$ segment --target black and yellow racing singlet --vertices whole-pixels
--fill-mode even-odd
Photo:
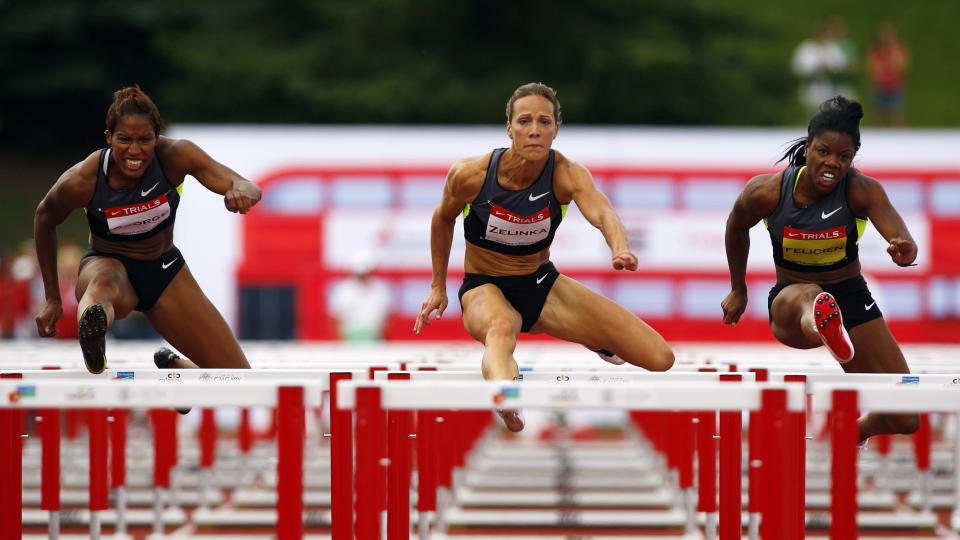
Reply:
[[[475,199],[464,210],[464,235],[467,242],[499,253],[510,255],[525,255],[534,254],[549,247],[557,229],[565,214],[567,205],[558,203],[553,190],[554,151],[550,150],[546,165],[537,180],[528,188],[521,190],[509,190],[502,188],[497,180],[499,161],[506,149],[493,150],[483,186]]]
[[[846,195],[849,174],[842,178],[829,194],[805,208],[798,208],[794,202],[794,191],[804,167],[790,166],[783,172],[778,206],[771,215],[764,220],[771,239],[775,264],[786,269],[803,272],[819,272],[843,267],[858,259],[858,242],[866,227],[867,219],[855,216],[849,208]]]

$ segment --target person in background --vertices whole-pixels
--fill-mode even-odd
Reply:
[[[852,166],[860,145],[860,121],[864,114],[860,103],[838,96],[824,102],[809,123],[806,137],[795,140],[783,157],[789,164],[782,172],[759,175],[749,181],[734,204],[726,224],[725,241],[732,290],[721,303],[724,324],[736,325],[747,306],[746,266],[750,245],[749,230],[762,220],[766,225],[772,242],[777,281],[767,297],[771,331],[778,341],[793,348],[806,349],[825,346],[847,373],[909,373],[908,365],[861,273],[858,244],[869,219],[888,244],[887,250],[894,264],[904,267],[914,264],[918,248],[899,213],[893,207],[880,183]],[[917,414],[869,414],[859,420],[860,443],[877,434],[914,433],[920,426]]]
[[[106,114],[104,136],[108,147],[95,151],[62,174],[37,207],[34,224],[36,249],[46,302],[34,319],[40,336],[49,338],[57,334],[56,324],[64,312],[58,269],[57,228],[74,210],[84,208],[90,231],[90,248],[80,261],[76,287],[79,343],[85,365],[91,373],[101,373],[106,367],[105,335],[115,320],[124,318],[134,310],[142,312],[162,337],[189,358],[164,356],[177,367],[249,368],[248,362],[229,326],[200,288],[173,242],[173,226],[186,175],[194,176],[205,188],[223,196],[226,211],[244,214],[261,199],[261,189],[211,157],[191,141],[171,139],[161,135],[163,123],[157,106],[137,85],[117,90]]]
[[[821,102],[839,93],[839,82],[849,65],[849,60],[841,47],[834,38],[830,24],[825,21],[820,21],[815,24],[812,37],[803,41],[796,47],[791,62],[793,73],[800,79],[799,94],[800,103],[811,113],[816,111]]]
[[[636,271],[639,261],[628,245],[626,230],[606,196],[598,190],[588,169],[551,148],[562,122],[561,106],[554,89],[540,83],[528,83],[516,88],[506,105],[506,131],[512,145],[458,161],[451,167],[431,223],[432,286],[413,326],[418,335],[433,317],[439,320],[447,306],[446,278],[456,219],[463,213],[466,245],[464,281],[459,291],[464,327],[472,337],[483,344],[482,373],[487,380],[519,380],[519,367],[513,355],[520,333],[543,333],[585,346],[613,364],[627,363],[653,371],[666,371],[674,364],[674,354],[664,339],[650,326],[622,306],[560,273],[550,261],[550,246],[568,205],[573,201],[588,222],[600,230],[611,252],[611,266],[616,270]],[[509,431],[521,431],[525,425],[519,411],[502,408],[499,413]]]
[[[906,86],[905,73],[910,61],[909,52],[905,44],[901,41],[893,24],[885,21],[876,28],[876,39],[871,48],[868,59],[872,86],[874,103],[879,125],[895,127],[905,126],[905,92]]]
[[[361,254],[351,264],[351,274],[335,285],[331,293],[329,308],[331,316],[336,320],[339,339],[352,342],[375,342],[383,339],[391,302],[390,290],[383,281],[372,276],[377,268],[373,255]]]
[[[63,311],[63,317],[58,321],[56,337],[60,339],[78,339],[77,310],[78,303],[74,293],[76,288],[80,262],[83,256],[83,249],[73,241],[68,241],[60,244],[57,257],[58,271]]]
[[[14,294],[14,282],[11,273],[11,268],[12,256],[6,252],[0,252],[0,339],[11,339],[14,335],[15,319]]]
[[[43,296],[41,277],[33,244],[29,238],[20,243],[11,261],[10,266],[11,295],[12,337],[19,338],[25,338],[33,336],[31,316],[37,309],[38,303]]]
[[[835,95],[841,95],[853,100],[857,100],[857,80],[860,69],[860,55],[856,43],[849,37],[847,24],[844,18],[839,16],[833,16],[825,22],[829,38],[839,50],[842,56],[842,60],[833,75],[836,92],[827,97]]]

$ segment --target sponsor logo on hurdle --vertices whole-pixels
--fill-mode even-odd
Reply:
[[[118,371],[113,379],[114,380],[135,380],[135,371]]]
[[[553,403],[574,403],[579,401],[579,395],[576,389],[569,388],[565,388],[560,391],[549,396],[549,401]]]
[[[22,398],[36,397],[36,385],[21,385],[16,387],[16,389],[8,394],[8,399],[10,403],[18,403]]]
[[[237,373],[231,372],[214,375],[212,375],[208,372],[204,372],[199,376],[198,380],[202,382],[238,382],[244,380],[243,376]]]
[[[165,377],[157,379],[162,382],[165,381],[176,381],[181,379],[181,374],[176,371],[171,371],[166,373]]]
[[[78,386],[73,392],[66,394],[65,398],[67,401],[82,402],[87,402],[95,400],[95,392],[93,387],[87,386]]]
[[[515,399],[519,398],[520,394],[520,389],[517,387],[505,387],[501,388],[500,392],[493,396],[494,404],[499,405],[505,400],[510,399]]]
[[[920,384],[920,376],[903,376],[898,384]]]

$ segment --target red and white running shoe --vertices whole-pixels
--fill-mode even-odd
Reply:
[[[854,348],[847,332],[843,325],[840,308],[833,296],[826,292],[821,292],[815,299],[813,304],[814,318],[817,330],[823,343],[838,362],[843,363],[849,362],[854,356]]]

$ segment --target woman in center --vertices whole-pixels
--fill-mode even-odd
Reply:
[[[669,370],[675,357],[664,339],[652,328],[622,306],[558,272],[550,261],[549,246],[571,200],[586,219],[601,231],[611,251],[611,266],[616,270],[636,271],[639,260],[629,248],[625,229],[607,197],[597,189],[589,170],[550,148],[561,126],[561,106],[553,89],[540,83],[528,83],[516,89],[506,104],[506,129],[511,146],[455,162],[448,173],[439,204],[433,214],[431,225],[432,283],[413,328],[418,335],[434,316],[439,320],[448,304],[446,289],[447,272],[456,219],[463,213],[466,244],[465,275],[459,294],[466,332],[484,345],[482,372],[487,380],[517,380],[520,371],[513,355],[519,333],[542,333],[583,345],[613,364],[627,363],[653,371]],[[498,410],[508,430],[522,431],[523,420],[517,410]]]

